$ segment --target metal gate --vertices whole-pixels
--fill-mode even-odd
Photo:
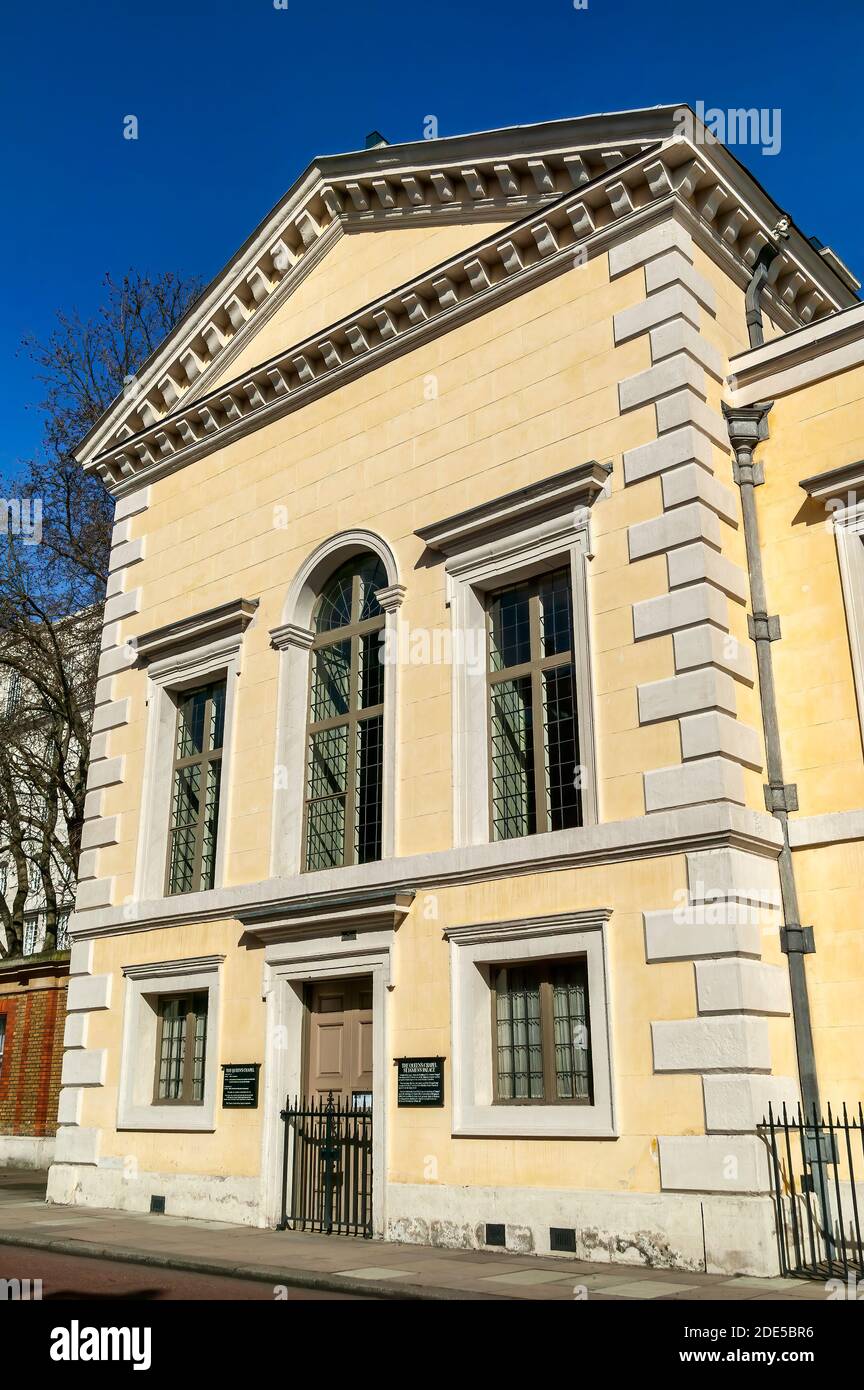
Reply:
[[[815,1110],[808,1119],[798,1106],[797,1116],[788,1116],[785,1104],[778,1118],[769,1106],[768,1119],[757,1128],[768,1149],[782,1274],[814,1279],[864,1279],[864,1255],[860,1210],[864,1195],[864,1115],[859,1101],[857,1113],[850,1118],[844,1103],[841,1117],[833,1115],[829,1104],[826,1121]]]
[[[372,1110],[348,1100],[334,1099],[331,1091],[326,1099],[287,1098],[285,1109],[280,1112],[284,1125],[281,1229],[309,1230],[330,1233],[372,1236]]]

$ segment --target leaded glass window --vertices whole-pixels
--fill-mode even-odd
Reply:
[[[563,1102],[591,1103],[591,1069],[587,977],[584,959],[492,967],[492,982],[494,994],[495,1096],[498,1103]]]
[[[168,892],[172,894],[206,890],[214,887],[224,730],[226,684],[223,679],[181,694],[178,701],[168,858]]]
[[[375,594],[387,584],[386,572],[378,557],[366,555],[353,558],[337,570],[325,586],[317,604],[311,666],[305,807],[305,868],[311,870],[376,860],[381,857],[383,754],[383,720],[385,681],[382,641],[385,617]]]
[[[203,1102],[208,997],[206,992],[173,996],[161,996],[158,1001],[158,1028],[154,1103],[196,1104]]]
[[[491,817],[494,839],[506,839],[581,825],[583,819],[578,778],[579,754],[574,677],[572,604],[569,572],[563,568],[533,580],[508,587],[490,595],[487,612],[491,790]]]

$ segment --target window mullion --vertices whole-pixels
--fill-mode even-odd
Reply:
[[[198,813],[195,842],[195,853],[193,873],[193,891],[199,891],[201,884],[201,869],[203,857],[203,843],[206,806],[208,763],[206,753],[209,737],[210,720],[212,712],[212,692],[205,701],[201,753],[199,757],[199,788]]]
[[[539,587],[535,586],[529,601],[530,642],[531,646],[532,730],[534,758],[534,790],[536,829],[537,833],[544,833],[548,827],[548,816],[546,782],[546,758],[544,728],[543,677],[540,665],[542,648]]]
[[[351,649],[349,684],[348,751],[343,863],[347,865],[355,863],[355,818],[357,813],[356,794],[359,682],[359,660],[362,640],[354,631],[350,637]],[[354,583],[359,590],[359,576],[355,576]]]
[[[194,1025],[195,1015],[194,996],[191,996],[185,1017],[183,1038],[184,1046],[184,1056],[181,1095],[183,1104],[191,1104],[192,1096],[192,1070],[194,1063],[193,1055],[194,1049]]]
[[[544,1075],[544,1092],[547,1103],[553,1103],[558,1100],[555,1043],[553,986],[548,975],[541,981],[541,1029]]]

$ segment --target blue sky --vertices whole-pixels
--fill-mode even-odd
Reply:
[[[3,309],[0,319],[0,472],[8,473],[39,444],[38,382],[18,347],[24,333],[46,334],[57,308],[94,312],[105,272],[172,270],[211,278],[314,155],[362,147],[367,132],[377,127],[391,142],[422,137],[424,116],[436,115],[441,135],[579,114],[685,101],[710,107],[768,107],[782,110],[782,146],[777,155],[735,150],[803,229],[831,245],[862,277],[864,192],[859,145],[860,68],[864,20],[862,0],[786,0],[778,9],[739,0],[700,5],[671,0],[590,0],[579,10],[568,0],[336,0],[315,4],[290,0],[46,0],[36,6],[12,0],[2,22],[2,129],[5,215],[0,221]],[[139,119],[139,139],[123,139],[123,120],[130,113]]]

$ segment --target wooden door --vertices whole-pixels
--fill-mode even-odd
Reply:
[[[372,980],[366,977],[314,983],[310,988],[308,1017],[306,1091],[307,1096],[325,1100],[330,1092],[348,1108],[371,1108],[373,1036],[372,1029]]]

